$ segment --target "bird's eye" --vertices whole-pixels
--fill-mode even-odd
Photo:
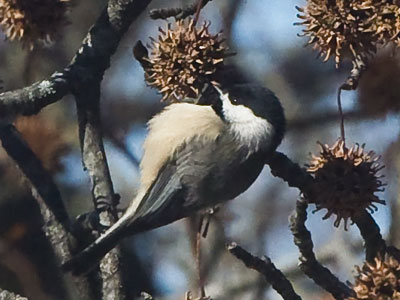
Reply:
[[[238,102],[236,98],[233,98],[232,101],[233,104],[237,104]]]

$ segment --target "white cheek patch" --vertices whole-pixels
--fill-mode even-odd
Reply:
[[[266,120],[255,115],[251,109],[243,105],[233,105],[229,99],[228,95],[220,92],[220,96],[222,101],[222,111],[225,119],[230,125],[231,130],[237,139],[248,147],[251,152],[255,152],[263,148],[268,148],[271,142],[274,132],[273,125]]]

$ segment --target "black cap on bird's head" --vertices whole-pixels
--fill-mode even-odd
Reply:
[[[223,102],[223,99],[228,99],[231,104],[235,106],[243,106],[249,108],[255,116],[265,119],[272,124],[279,140],[282,138],[285,130],[285,121],[283,109],[279,100],[271,90],[263,87],[259,84],[251,82],[244,77],[236,68],[232,67],[233,68],[228,68],[217,77],[222,81],[210,82],[197,103],[200,105],[211,105],[215,112],[224,122],[226,119]]]
[[[212,77],[207,85],[198,101],[196,103],[200,105],[210,105],[219,106],[220,98],[220,93],[218,89],[226,93],[230,87],[235,85],[240,84],[250,83],[250,81],[243,73],[238,67],[231,65],[226,65],[217,71]]]

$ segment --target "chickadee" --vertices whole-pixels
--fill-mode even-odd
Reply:
[[[285,120],[283,110],[278,99],[271,91],[256,84],[236,84],[220,88],[210,84],[197,104],[177,103],[170,105],[148,122],[149,132],[144,144],[144,153],[141,163],[141,181],[138,193],[122,217],[93,243],[73,258],[64,264],[64,269],[78,274],[83,272],[96,263],[124,237],[165,225],[204,209],[234,198],[245,191],[258,177],[266,161],[282,140],[285,128]]]

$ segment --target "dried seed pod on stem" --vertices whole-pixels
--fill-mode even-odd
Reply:
[[[66,16],[68,8],[71,3],[70,0],[2,0],[0,3],[0,25],[8,39],[13,40],[18,40],[22,41],[23,45],[31,49],[38,43],[49,43],[57,37],[62,26],[68,24]]]
[[[376,300],[400,300],[400,265],[398,261],[388,254],[382,256],[380,255],[376,257],[373,262],[365,262],[363,266],[361,267],[356,266],[357,275],[355,277],[355,282],[353,286],[353,289],[356,295],[345,300],[359,300],[363,299]]]
[[[374,193],[382,191],[385,184],[380,180],[382,176],[378,176],[378,172],[383,168],[377,161],[381,158],[375,155],[374,151],[364,152],[364,145],[357,144],[351,148],[347,148],[343,140],[339,139],[332,147],[319,143],[321,150],[318,156],[313,155],[307,171],[315,177],[315,187],[317,191],[312,198],[308,199],[310,203],[315,203],[317,211],[324,208],[328,210],[323,219],[329,218],[332,214],[336,215],[335,227],[339,226],[342,219],[344,220],[346,229],[348,220],[367,209],[371,212],[378,210],[375,204],[385,204],[385,201],[380,199]]]
[[[308,44],[313,44],[314,49],[318,50],[326,62],[333,55],[337,67],[344,57],[349,57],[354,61],[360,58],[364,59],[375,53],[380,46],[383,46],[392,41],[397,45],[399,44],[400,14],[400,9],[398,1],[376,0],[356,0],[352,1],[342,0],[308,0],[306,4],[303,8],[297,8],[301,13],[297,16],[304,21],[295,24],[304,26],[303,35],[310,38]]]
[[[221,33],[218,33],[214,35],[209,32],[210,23],[205,23],[198,29],[192,19],[188,21],[182,20],[173,25],[169,23],[166,30],[159,28],[161,34],[157,40],[153,39],[150,48],[150,55],[142,59],[148,63],[142,64],[145,71],[145,79],[149,85],[158,89],[163,96],[162,100],[181,101],[185,98],[197,98],[205,87],[206,83],[210,81],[212,75],[223,67],[224,58],[228,56]]]

